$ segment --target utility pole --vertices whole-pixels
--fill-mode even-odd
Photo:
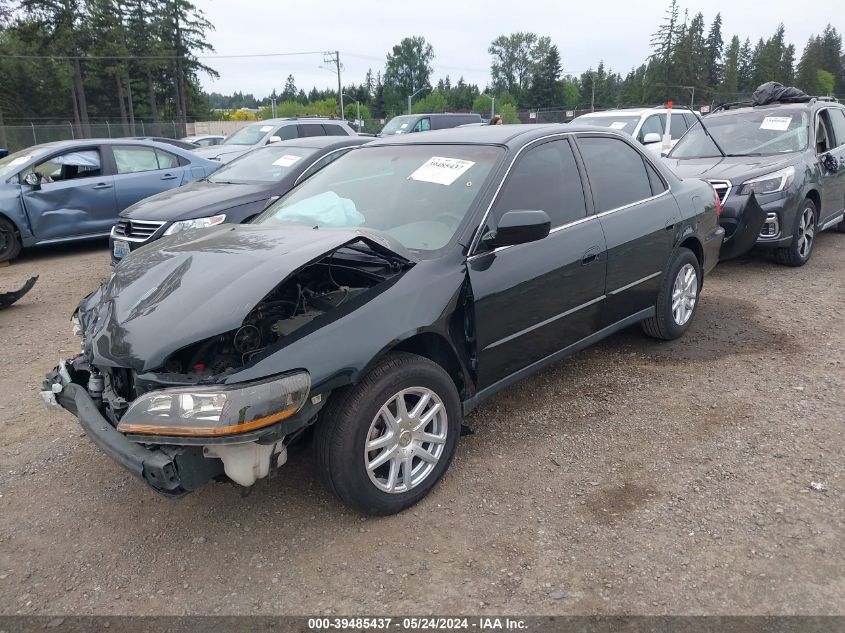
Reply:
[[[356,131],[359,132],[361,131],[362,123],[361,119],[360,106],[360,101],[348,95],[342,94],[342,96],[345,96],[354,101],[356,104],[357,117],[356,122]]]
[[[338,91],[338,95],[340,110],[340,118],[345,118],[342,88],[341,75],[342,65],[340,61],[340,55],[338,51],[324,53],[324,63],[330,63],[334,64],[337,72]]]

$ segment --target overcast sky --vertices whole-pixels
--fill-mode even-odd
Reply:
[[[434,81],[448,74],[456,81],[462,74],[467,82],[483,87],[489,80],[489,43],[499,35],[521,30],[549,36],[560,49],[565,73],[578,74],[604,60],[606,65],[624,74],[650,55],[649,40],[664,16],[668,0],[598,0],[564,3],[559,0],[533,0],[529,2],[480,2],[476,0],[427,0],[411,2],[380,0],[326,0],[308,2],[241,0],[194,0],[217,29],[209,36],[217,55],[231,55],[340,50],[344,84],[362,82],[367,69],[383,70],[386,54],[405,36],[422,35],[434,46]],[[753,39],[770,36],[783,20],[788,42],[795,44],[798,58],[811,34],[819,33],[834,17],[836,2],[771,0],[764,2],[744,0],[698,0],[679,4],[690,9],[690,19],[697,10],[703,12],[707,29],[718,11],[723,16],[723,36],[727,43],[733,34]],[[201,78],[206,91],[252,93],[261,99],[275,88],[280,91],[287,76],[293,73],[298,88],[336,87],[336,77],[324,68],[322,55],[312,55],[242,59],[204,59],[221,74],[219,79]],[[841,31],[845,24],[833,24]]]

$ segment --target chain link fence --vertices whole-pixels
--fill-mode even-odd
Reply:
[[[111,122],[92,123],[88,126],[90,133],[82,134],[79,128],[70,122],[51,124],[7,125],[0,126],[0,148],[5,148],[12,152],[37,144],[81,138],[116,138],[136,136],[153,136],[171,138],[181,138],[187,135],[185,129],[191,125],[173,121],[163,121],[153,122],[136,120],[134,126]]]

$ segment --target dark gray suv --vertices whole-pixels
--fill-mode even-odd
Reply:
[[[833,228],[845,233],[845,106],[829,100],[814,98],[804,103],[778,103],[762,106],[729,106],[704,118],[681,139],[666,158],[670,168],[682,177],[695,177],[708,180],[719,194],[722,204],[720,223],[727,233],[721,251],[721,259],[734,257],[756,246],[774,249],[776,260],[784,265],[801,266],[810,259],[817,232]]]

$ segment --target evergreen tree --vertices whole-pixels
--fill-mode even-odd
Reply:
[[[740,83],[740,41],[738,36],[733,36],[725,54],[723,77],[719,92],[719,96],[721,100],[729,102],[737,99]]]
[[[550,45],[541,59],[535,63],[528,91],[527,101],[529,106],[535,108],[542,108],[556,106],[560,106],[563,101],[559,82],[562,71],[560,54],[556,45]]]
[[[282,101],[295,101],[298,94],[298,89],[296,88],[294,76],[290,73],[286,79],[284,87],[280,97]]]
[[[718,12],[712,23],[708,33],[706,42],[707,62],[707,85],[711,87],[716,87],[722,82],[724,69],[722,56],[724,44],[722,36],[722,17]]]

